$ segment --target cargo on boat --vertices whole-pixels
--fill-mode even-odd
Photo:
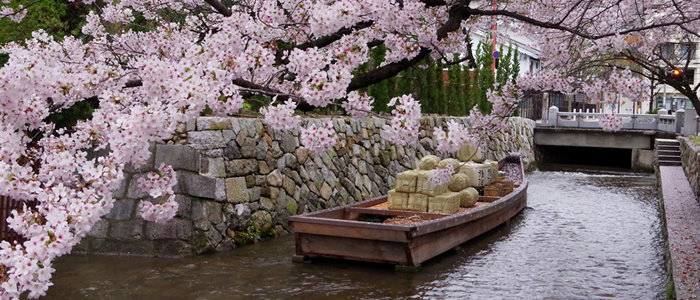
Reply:
[[[520,156],[512,155],[497,162],[498,168],[510,184],[493,184],[487,189],[492,196],[480,195],[478,201],[470,207],[459,207],[455,213],[446,213],[390,209],[387,195],[349,205],[324,210],[288,218],[294,230],[296,249],[295,261],[304,261],[314,257],[321,257],[392,264],[402,267],[415,267],[436,256],[488,231],[512,218],[526,206],[528,184],[525,178]],[[501,189],[496,192],[490,191],[497,188]]]

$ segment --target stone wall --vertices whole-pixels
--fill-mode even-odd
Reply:
[[[419,159],[425,155],[435,154],[431,127],[445,123],[448,118],[440,117],[424,118],[421,123],[430,129],[421,131],[419,143],[409,146],[396,146],[380,138],[380,130],[386,121],[380,118],[368,118],[360,120],[342,119],[307,119],[302,122],[332,122],[339,135],[339,142],[333,150],[319,154],[311,153],[299,144],[299,129],[291,133],[282,133],[267,128],[259,118],[222,118],[202,117],[193,122],[180,126],[176,135],[166,143],[152,146],[152,155],[147,164],[139,168],[128,167],[123,185],[114,195],[117,200],[114,209],[101,220],[77,248],[75,252],[131,255],[182,256],[211,251],[225,250],[290,231],[287,220],[289,216],[347,204],[386,194],[391,187],[397,173],[415,168]],[[176,217],[165,225],[143,221],[138,215],[138,202],[150,198],[136,186],[138,178],[163,163],[172,165],[177,173],[178,183],[175,190],[180,207]],[[525,163],[530,167],[534,166],[533,136],[534,121],[513,117],[510,130],[498,133],[491,137],[488,145],[490,159],[496,159],[512,152],[521,152]],[[455,118],[460,122],[466,122],[466,118]]]
[[[685,137],[679,137],[680,142],[681,158],[683,168],[688,179],[692,189],[696,196],[696,197],[700,197],[700,146],[697,145],[692,141]]]

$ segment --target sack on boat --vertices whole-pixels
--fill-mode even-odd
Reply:
[[[426,212],[428,209],[428,197],[429,196],[415,193],[407,193],[399,192],[395,190],[390,190],[388,193],[387,205],[388,209],[397,210],[409,210],[413,211]]]
[[[457,154],[457,158],[462,161],[466,161],[483,162],[486,158],[486,146],[482,145],[477,148],[468,143],[464,143],[464,145],[458,150]]]
[[[477,202],[479,198],[479,194],[477,190],[471,187],[459,191],[460,197],[460,207],[472,207]]]
[[[399,210],[405,210],[408,206],[408,193],[399,192],[394,189],[388,191],[388,195],[387,203],[388,209]]]
[[[422,158],[419,163],[419,169],[422,170],[431,170],[436,169],[440,161],[440,157],[433,155],[427,155]]]
[[[491,174],[491,170],[489,169],[489,165],[479,163],[471,162],[467,162],[459,169],[459,173],[462,173],[467,175],[469,179],[468,187],[482,187],[491,183],[492,181]]]
[[[446,168],[448,164],[451,164],[454,170],[458,169],[460,167],[461,163],[459,160],[452,158],[448,158],[441,161],[440,161],[437,167],[437,168],[444,169]]]
[[[416,192],[417,178],[419,171],[417,170],[408,170],[410,171],[405,171],[397,174],[395,189],[398,192],[409,193]]]
[[[499,170],[498,169],[498,163],[497,161],[485,160],[483,163],[489,166],[491,181],[488,183],[490,184],[495,182],[496,180],[497,182]]]
[[[453,192],[458,192],[468,187],[469,181],[469,179],[467,175],[463,173],[457,173],[453,174],[450,182],[448,185],[448,189]]]
[[[439,186],[433,186],[428,179],[432,171],[428,171],[420,170],[416,177],[416,187],[415,192],[418,193],[429,196],[434,196],[442,194],[449,191],[447,183],[443,184]]]
[[[447,192],[442,194],[429,198],[428,205],[428,212],[435,213],[444,213],[451,214],[457,212],[459,209],[461,194],[457,192]]]
[[[425,212],[428,211],[429,205],[429,197],[426,195],[421,194],[417,193],[410,193],[409,196],[408,201],[408,205],[407,209],[413,211]]]

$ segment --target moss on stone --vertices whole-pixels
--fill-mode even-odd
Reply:
[[[288,199],[287,205],[287,209],[292,215],[296,215],[297,213],[297,203],[296,201],[292,199]]]
[[[697,145],[700,146],[700,136],[696,135],[697,136],[689,136],[688,139]]]
[[[241,246],[249,244],[255,242],[256,238],[256,236],[250,233],[242,231],[235,231],[235,235],[233,239],[236,246]]]
[[[211,247],[210,246],[208,239],[202,234],[200,234],[193,238],[191,243],[194,248],[195,253],[200,254],[207,252]]]

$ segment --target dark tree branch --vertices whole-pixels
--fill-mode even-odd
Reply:
[[[348,86],[347,91],[351,91],[363,88],[391,77],[395,76],[402,71],[407,69],[414,65],[424,58],[429,55],[431,51],[429,49],[421,47],[420,51],[416,56],[409,60],[405,59],[401,61],[393,63],[383,66],[365,74],[355,77]]]
[[[406,59],[380,67],[368,73],[355,77],[348,86],[347,91],[353,91],[370,85],[391,77],[395,76],[402,71],[411,67],[430,54],[431,50],[421,47],[420,52],[414,57],[410,59]],[[458,3],[451,6],[449,10],[449,17],[446,23],[441,26],[437,31],[437,38],[442,39],[446,38],[448,33],[459,30],[462,20],[467,20],[470,16],[466,4],[462,3]]]
[[[207,3],[218,12],[226,17],[230,17],[232,14],[231,10],[223,4],[217,0],[205,0],[206,4]]]

